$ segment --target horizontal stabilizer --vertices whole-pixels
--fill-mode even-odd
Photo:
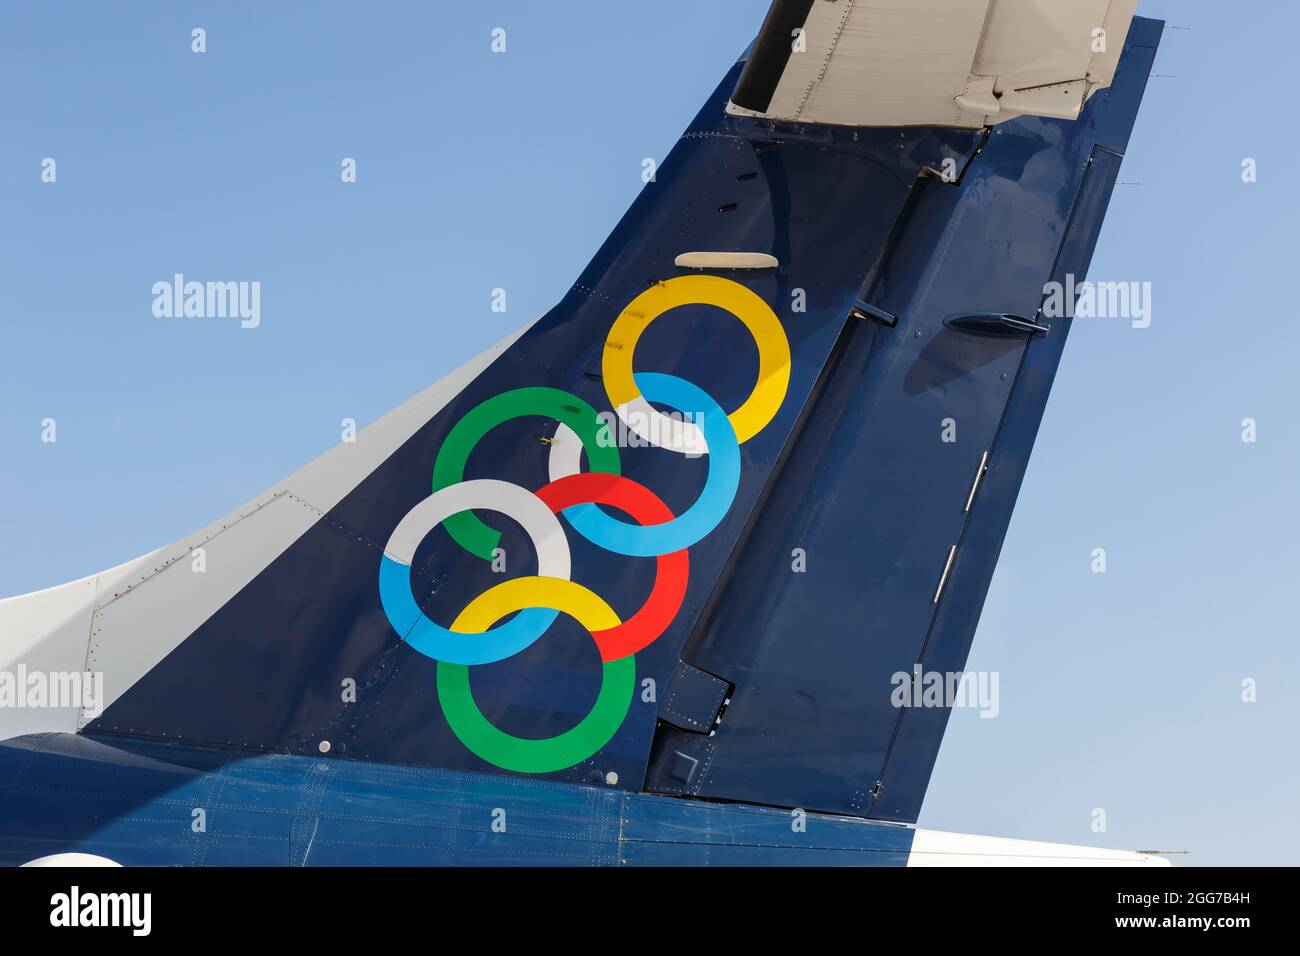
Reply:
[[[776,0],[728,107],[732,113],[785,121],[863,126],[950,126],[976,128],[1028,114],[1075,120],[1091,94],[1111,84],[1136,6],[1134,0]]]

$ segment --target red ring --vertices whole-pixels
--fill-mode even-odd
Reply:
[[[656,557],[656,575],[652,590],[644,605],[634,614],[617,627],[592,633],[603,661],[614,661],[638,652],[659,637],[675,619],[685,597],[689,573],[689,561],[686,549]],[[642,485],[624,476],[597,472],[586,472],[557,479],[536,491],[536,495],[556,513],[577,504],[605,504],[618,508],[642,525],[662,524],[676,517],[660,498]]]

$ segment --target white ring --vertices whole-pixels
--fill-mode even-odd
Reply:
[[[548,470],[549,480],[553,482],[565,477],[581,473],[581,458],[584,448],[580,437],[568,425],[560,422],[551,443],[548,459]]]
[[[419,544],[435,527],[452,515],[477,508],[498,512],[518,522],[531,540],[538,556],[538,576],[570,579],[571,561],[567,539],[557,516],[533,493],[515,484],[495,479],[468,480],[441,489],[418,503],[404,517],[392,533],[384,552],[400,564],[411,566]]]

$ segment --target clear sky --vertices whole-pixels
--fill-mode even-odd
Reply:
[[[337,442],[341,418],[369,422],[557,301],[639,191],[642,159],[661,158],[761,22],[768,0],[661,0],[653,5],[572,0],[452,3],[76,3],[5,0],[0,22],[0,594],[19,594],[92,573],[171,541],[233,508]],[[1153,283],[1151,327],[1102,320],[1076,321],[968,666],[1000,672],[1001,714],[991,721],[961,710],[952,719],[920,823],[941,829],[1127,848],[1193,850],[1184,863],[1295,863],[1300,854],[1297,682],[1300,634],[1294,614],[1300,514],[1296,373],[1300,336],[1290,311],[1298,206],[1292,171],[1300,144],[1281,69],[1293,60],[1300,10],[1291,3],[1142,0],[1139,11],[1192,29],[1166,31],[1140,118],[1089,278]],[[261,326],[154,318],[151,285],[175,274],[261,281]],[[357,159],[358,183],[340,183],[342,158]],[[508,312],[490,311],[491,289],[508,289]],[[490,53],[492,28],[506,29],[507,54]],[[207,53],[191,53],[192,28],[207,30]],[[1092,549],[1107,549],[1107,573],[1092,573]],[[1258,161],[1258,183],[1242,183],[1243,159]],[[44,158],[56,160],[57,183],[40,182]],[[1257,442],[1241,441],[1243,418],[1257,420]],[[1242,680],[1257,681],[1257,702],[1242,703]],[[56,420],[57,443],[40,441],[45,418]],[[1094,809],[1106,811],[1106,833],[1093,832]]]

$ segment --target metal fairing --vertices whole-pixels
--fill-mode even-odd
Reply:
[[[908,827],[810,814],[796,830],[790,812],[759,807],[714,805],[616,790],[505,776],[289,755],[261,755],[232,761],[229,753],[162,741],[113,741],[111,745],[77,735],[49,734],[0,743],[0,866],[17,865],[60,852],[82,852],[132,866],[546,865],[551,866],[807,864],[811,865],[896,866],[906,864],[914,833]]]
[[[1004,314],[1033,320],[1047,280],[1086,272],[1163,25],[1135,19],[1113,87],[1093,97],[1078,122],[1020,117],[992,130],[783,126],[725,114],[742,63],[730,71],[569,293],[382,463],[77,735],[49,734],[0,742],[0,864],[74,850],[136,864],[569,863],[907,863],[917,815],[949,712],[890,706],[891,673],[962,670],[1070,321],[1055,318],[1048,333],[982,334]],[[599,440],[596,413],[661,415],[666,408],[703,416],[612,450]],[[769,254],[778,269],[697,271],[675,267],[678,254],[703,251]],[[986,451],[988,474],[967,510],[968,489]],[[956,420],[958,442],[938,440],[946,418]],[[802,830],[785,807],[811,810]]]

